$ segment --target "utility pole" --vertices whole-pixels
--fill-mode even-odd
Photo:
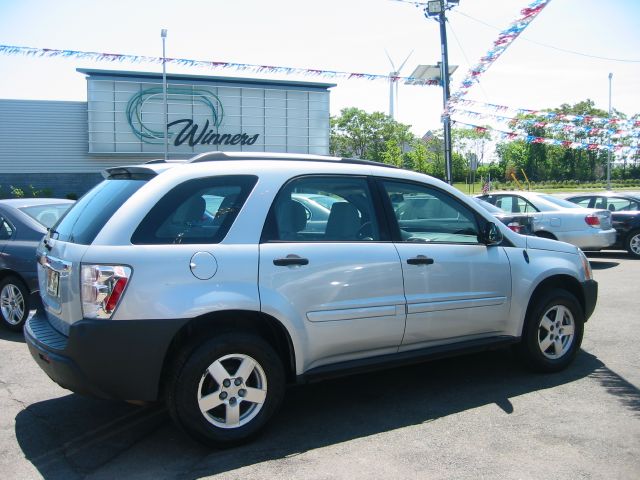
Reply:
[[[432,0],[427,3],[425,11],[426,17],[436,17],[440,27],[441,51],[441,55],[442,59],[440,63],[441,69],[441,78],[443,93],[443,106],[444,110],[442,118],[443,126],[446,182],[453,184],[452,156],[451,120],[447,108],[447,104],[450,96],[449,87],[449,76],[448,53],[446,31],[446,10],[458,4],[459,0]]]
[[[441,74],[443,94],[443,108],[446,109],[450,94],[449,89],[449,79],[448,54],[446,32],[446,22],[445,9],[443,8],[438,20],[440,25],[441,49],[442,58],[441,67]],[[449,113],[445,110],[443,115],[444,148],[446,168],[446,177],[449,184],[453,184],[452,163],[452,152],[451,123]]]
[[[611,141],[609,141],[609,144],[607,160],[607,190],[610,191],[611,189],[611,159],[612,155],[611,150]],[[609,81],[609,107],[608,111],[609,119],[611,119],[612,111],[612,80],[613,74],[609,73],[608,77]]]

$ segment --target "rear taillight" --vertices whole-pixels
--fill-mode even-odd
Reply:
[[[81,295],[83,314],[85,318],[94,318],[109,319],[112,315],[121,299],[131,275],[131,268],[126,266],[112,265],[83,265],[81,269]]]
[[[585,222],[590,226],[595,228],[599,228],[600,226],[600,218],[594,213],[590,214],[585,217]]]
[[[522,227],[518,222],[510,222],[507,226],[513,231],[517,233],[521,233]]]

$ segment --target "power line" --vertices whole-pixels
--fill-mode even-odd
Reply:
[[[572,54],[585,57],[603,60],[627,63],[640,63],[640,60],[630,59],[623,59],[599,56],[562,48],[536,41],[522,36],[521,39],[537,45],[566,53]],[[485,26],[500,31],[501,29],[495,26],[481,20],[459,11],[454,11],[454,13],[461,15]]]
[[[451,23],[447,18],[447,23],[450,30],[466,62],[469,69],[473,66],[472,65],[467,56],[458,37],[455,32]],[[480,82],[477,83],[484,96],[488,102],[489,98],[485,90],[482,86]]]

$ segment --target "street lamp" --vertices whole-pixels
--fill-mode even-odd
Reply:
[[[164,113],[163,117],[164,131],[164,159],[166,163],[168,156],[168,111],[167,92],[166,69],[166,53],[165,46],[167,34],[167,29],[161,29],[162,47],[163,85],[163,93]]]
[[[611,150],[611,141],[609,141],[609,146],[607,160],[607,190],[611,191],[611,155],[612,157]],[[611,119],[612,111],[612,80],[613,74],[609,73],[608,77],[609,81],[609,106],[608,113],[609,119]]]
[[[441,62],[441,75],[443,91],[443,103],[445,111],[442,116],[444,136],[444,146],[446,170],[446,179],[449,184],[453,184],[452,169],[451,122],[446,107],[450,95],[449,88],[449,77],[448,56],[446,32],[446,11],[459,4],[459,0],[429,0],[423,14],[427,17],[435,17],[440,26],[441,48],[442,61]]]

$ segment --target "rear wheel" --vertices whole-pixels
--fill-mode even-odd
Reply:
[[[530,307],[525,323],[522,339],[517,349],[521,357],[528,366],[537,371],[546,372],[552,372],[559,371],[567,367],[574,359],[581,344],[583,333],[584,315],[582,309],[574,296],[567,291],[559,289],[547,292],[538,298]]]
[[[30,307],[29,302],[29,295],[26,287],[22,281],[16,276],[9,276],[0,282],[0,319],[5,326],[14,331],[21,331],[28,316]]]
[[[630,255],[636,258],[640,258],[640,228],[632,231],[628,234],[625,247]]]
[[[198,440],[210,445],[222,447],[235,445],[248,440],[259,432],[275,412],[280,404],[284,394],[285,380],[282,364],[278,356],[268,343],[256,336],[237,333],[230,333],[215,337],[184,353],[178,360],[173,373],[169,379],[166,399],[168,408],[174,420],[189,434]]]

